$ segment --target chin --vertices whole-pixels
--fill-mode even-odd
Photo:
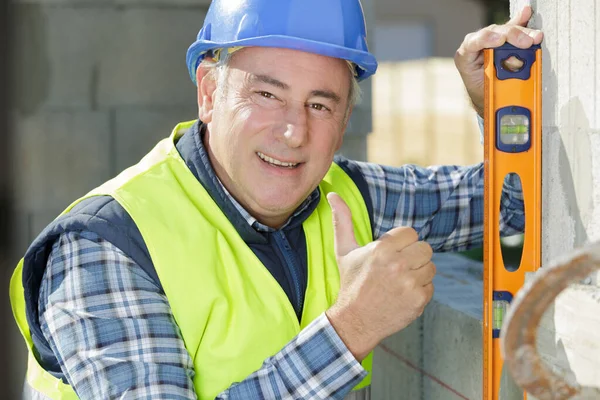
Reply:
[[[265,196],[264,197],[265,193],[262,194],[262,198],[258,198],[258,204],[260,204],[262,209],[268,210],[274,212],[293,212],[305,199],[309,195],[303,196],[294,196],[282,194],[283,188],[281,191],[274,193],[270,196]]]

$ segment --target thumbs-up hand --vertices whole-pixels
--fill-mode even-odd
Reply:
[[[335,330],[355,357],[360,361],[382,340],[404,328],[420,316],[432,297],[434,288],[432,282],[436,269],[431,259],[433,253],[431,247],[426,242],[418,241],[418,235],[414,229],[407,227],[398,227],[391,230],[377,240],[362,247],[357,244],[354,234],[351,211],[341,197],[334,193],[329,193],[327,198],[331,207],[334,229],[335,250],[340,274],[340,289],[336,303],[325,313]]]

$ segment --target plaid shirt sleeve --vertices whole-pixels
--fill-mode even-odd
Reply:
[[[377,238],[396,226],[411,226],[419,233],[420,239],[428,242],[435,251],[460,251],[481,245],[483,239],[484,205],[483,201],[484,175],[483,163],[470,166],[436,166],[425,168],[414,165],[405,165],[401,167],[389,167],[371,163],[354,162],[366,179],[373,206],[374,237]],[[500,232],[504,236],[511,235],[522,232],[524,228],[524,205],[519,177],[512,174],[506,177],[501,198]]]
[[[39,312],[42,330],[68,381],[81,399],[134,399],[143,398],[196,399],[193,384],[194,370],[166,298],[150,277],[128,257],[115,246],[90,232],[71,232],[61,236],[53,247],[40,289]],[[265,361],[262,367],[241,382],[234,384],[216,398],[223,399],[315,398],[343,398],[367,373],[347,349],[323,313],[279,352]]]

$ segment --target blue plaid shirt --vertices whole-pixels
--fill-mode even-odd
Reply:
[[[126,398],[155,398],[196,399],[193,384],[194,371],[192,362],[173,317],[167,299],[149,276],[121,251],[110,243],[89,232],[71,232],[61,236],[53,247],[40,289],[39,312],[42,330],[68,381],[82,399]],[[437,251],[457,251],[481,244],[483,236],[483,164],[465,167],[447,166],[423,168],[412,165],[389,167],[370,163],[354,162],[366,179],[373,204],[374,233],[376,238],[396,226],[411,226]],[[233,384],[219,395],[219,399],[277,398],[343,398],[366,374],[333,329],[326,316],[322,314],[279,352],[264,362],[262,367],[241,382]],[[519,180],[508,176],[502,196],[501,231],[504,236],[522,232],[524,225],[523,204]],[[231,198],[235,205],[250,225],[259,230],[271,230],[259,223]],[[310,196],[300,208],[306,207],[317,198]]]

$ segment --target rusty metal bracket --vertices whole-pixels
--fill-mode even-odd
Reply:
[[[575,396],[579,399],[600,399],[600,388],[583,387],[575,383],[569,382],[564,378],[555,374],[545,365],[537,351],[536,342],[537,327],[544,313],[560,293],[572,283],[580,282],[593,272],[600,269],[600,241],[580,249],[546,267],[541,268],[532,280],[527,282],[515,297],[506,317],[501,337],[501,343],[504,360],[518,385],[539,400],[566,400]]]

